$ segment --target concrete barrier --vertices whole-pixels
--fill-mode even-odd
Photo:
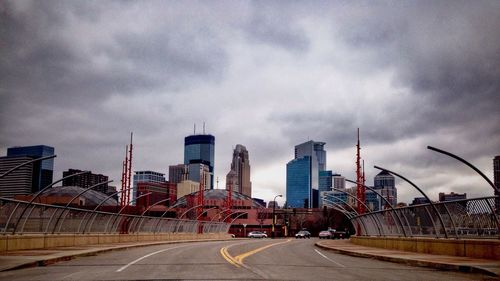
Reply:
[[[442,255],[461,256],[474,258],[491,259],[500,260],[500,240],[486,239],[446,239],[426,238],[412,237],[414,238],[391,237],[377,237],[351,236],[351,242],[358,245],[380,248],[420,253]]]
[[[229,239],[231,236],[225,233],[208,233],[204,234],[184,233],[160,233],[156,234],[148,233],[136,233],[132,234],[54,234],[6,235],[0,236],[0,252],[39,249],[48,249],[58,247],[67,247],[87,245],[110,244],[128,242],[139,242],[170,241],[220,239]]]

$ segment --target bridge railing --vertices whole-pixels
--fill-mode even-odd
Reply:
[[[28,233],[33,234],[37,233],[48,234],[53,233],[57,234],[68,233],[105,233],[109,234],[116,233],[227,233],[229,229],[230,225],[223,222],[215,222],[192,220],[184,220],[168,218],[125,214],[121,214],[70,207],[66,208],[62,206],[52,205],[40,203],[33,203],[0,197],[0,234],[21,234]],[[28,212],[22,211],[27,208]]]
[[[495,210],[495,200],[499,200],[498,196],[491,196],[478,198],[449,201],[434,203],[438,212],[441,216],[443,220],[443,224],[440,223],[439,217],[434,208],[429,204],[423,204],[384,210],[367,213],[351,218],[351,222],[358,231],[358,235],[363,236],[395,236],[404,237],[465,238],[496,238],[500,239],[500,210]]]

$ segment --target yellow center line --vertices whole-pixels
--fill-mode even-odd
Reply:
[[[240,267],[240,264],[234,260],[234,259],[227,251],[227,247],[223,247],[225,248],[221,248],[220,252],[224,259],[230,263],[237,267]]]
[[[230,263],[236,266],[237,267],[243,266],[243,260],[249,256],[250,256],[264,250],[273,246],[274,246],[290,242],[293,239],[288,239],[287,241],[270,244],[250,251],[239,255],[235,257],[233,257],[228,253],[227,248],[229,247],[225,247],[220,250],[221,255]]]

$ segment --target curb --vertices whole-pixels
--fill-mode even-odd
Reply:
[[[136,248],[149,246],[171,244],[187,243],[194,242],[206,242],[223,241],[232,240],[233,238],[229,239],[214,239],[192,240],[178,240],[174,241],[154,242],[142,244],[137,244],[118,246],[112,246],[105,248],[94,250],[90,250],[81,253],[64,255],[56,257],[48,258],[44,258],[32,261],[30,261],[10,267],[2,269],[0,269],[0,272],[2,272],[20,269],[32,267],[45,266],[53,264],[62,261],[66,261],[71,260],[78,257],[93,256],[102,253],[109,252],[117,250],[123,250],[132,248]]]
[[[496,273],[487,269],[477,266],[465,265],[461,265],[438,262],[434,262],[422,260],[408,259],[397,257],[384,256],[366,253],[362,253],[334,248],[319,244],[321,243],[316,241],[315,246],[323,249],[335,252],[346,255],[365,258],[371,258],[379,260],[391,262],[404,264],[414,266],[435,268],[437,269],[449,271],[455,271],[467,273],[479,273],[496,277],[500,276]]]

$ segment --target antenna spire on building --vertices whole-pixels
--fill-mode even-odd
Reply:
[[[203,122],[203,133],[205,136],[205,122]]]

